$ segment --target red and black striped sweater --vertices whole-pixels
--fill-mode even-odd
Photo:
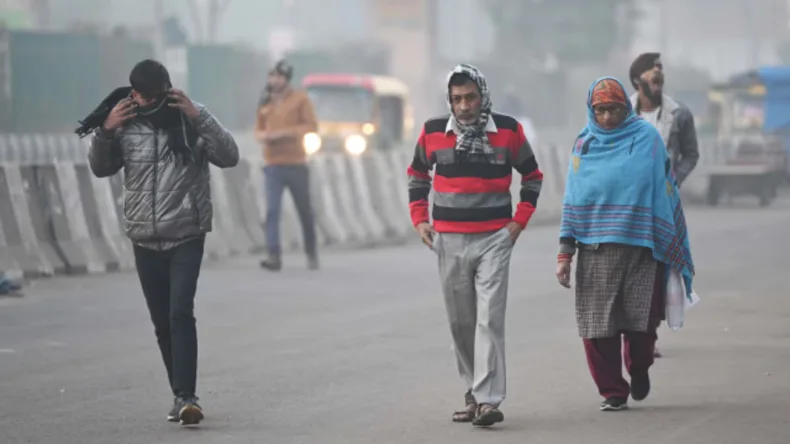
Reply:
[[[534,212],[542,185],[543,177],[532,149],[526,138],[521,124],[511,117],[493,113],[488,123],[486,130],[494,155],[481,159],[463,158],[455,149],[457,128],[449,117],[430,119],[424,125],[416,145],[413,161],[408,168],[410,211],[413,225],[429,221],[428,199],[432,184],[430,173],[435,165],[433,183],[434,199],[432,212],[434,228],[438,232],[473,233],[497,231],[513,220],[525,228]],[[511,192],[512,169],[518,171],[522,176],[519,202],[513,215]]]

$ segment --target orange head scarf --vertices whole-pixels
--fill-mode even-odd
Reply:
[[[602,79],[593,89],[590,106],[595,106],[601,104],[614,103],[626,105],[626,94],[622,86],[616,81],[612,79]]]

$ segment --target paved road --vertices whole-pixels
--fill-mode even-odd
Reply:
[[[291,267],[278,276],[260,273],[252,260],[235,260],[206,268],[202,278],[197,312],[201,345],[200,396],[209,417],[199,430],[182,429],[163,420],[171,401],[136,277],[130,274],[40,281],[28,289],[26,298],[0,300],[0,443],[82,444],[219,443],[418,443],[580,443],[787,444],[790,440],[790,296],[788,289],[790,205],[760,210],[747,203],[736,209],[688,210],[698,268],[697,290],[704,300],[689,316],[687,328],[680,332],[661,331],[664,357],[653,370],[655,392],[648,400],[619,415],[598,412],[599,399],[588,374],[580,342],[576,336],[571,295],[553,281],[556,227],[533,227],[522,239],[514,258],[508,318],[509,398],[503,406],[507,421],[490,432],[450,423],[449,415],[461,402],[462,389],[456,374],[432,253],[418,246],[325,254],[323,271],[309,275],[300,257],[289,258]]]

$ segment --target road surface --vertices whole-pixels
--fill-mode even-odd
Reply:
[[[362,443],[505,443],[780,444],[790,443],[790,270],[790,204],[760,210],[748,202],[734,208],[687,209],[698,275],[695,286],[703,301],[689,313],[686,329],[676,333],[662,328],[659,343],[665,355],[653,369],[654,390],[649,399],[620,414],[598,412],[599,398],[588,373],[581,343],[576,335],[572,294],[558,286],[554,278],[557,227],[533,227],[522,236],[513,259],[507,330],[508,398],[502,407],[507,421],[490,431],[450,422],[451,412],[461,405],[463,389],[456,371],[432,253],[419,245],[362,251],[326,252],[320,273],[308,273],[300,256],[288,257],[287,269],[278,275],[264,274],[250,257],[210,265],[203,271],[197,305],[200,346],[199,394],[208,418],[198,430],[164,422],[171,400],[147,312],[134,273],[37,281],[21,299],[0,299],[0,443],[80,444],[223,443]]]

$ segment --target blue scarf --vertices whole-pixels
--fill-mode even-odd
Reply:
[[[560,237],[571,237],[584,244],[615,243],[650,248],[656,260],[668,265],[666,278],[671,270],[678,271],[684,278],[687,296],[691,301],[692,283],[694,271],[685,219],[677,184],[665,146],[658,132],[651,124],[635,114],[630,101],[626,101],[627,117],[616,129],[606,130],[597,124],[590,101],[594,87],[602,78],[591,85],[588,95],[588,122],[577,138],[573,151],[566,181]]]

